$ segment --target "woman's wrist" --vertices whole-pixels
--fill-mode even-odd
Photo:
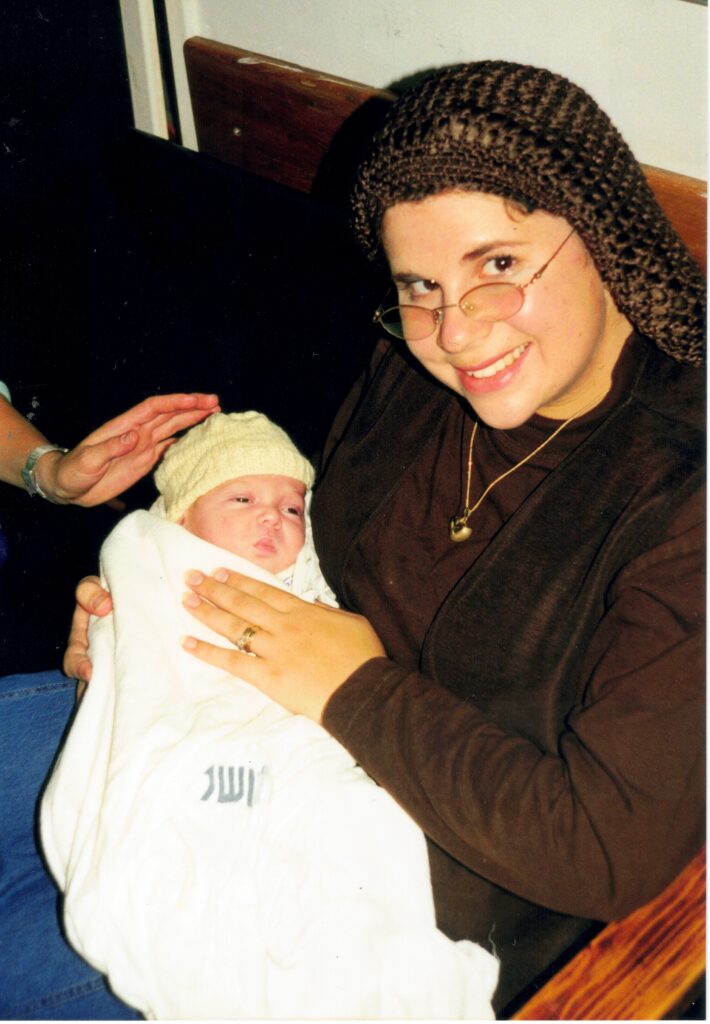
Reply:
[[[61,492],[57,482],[59,466],[66,454],[66,450],[55,448],[39,456],[33,471],[38,494],[55,504],[69,504],[71,500],[70,496]]]

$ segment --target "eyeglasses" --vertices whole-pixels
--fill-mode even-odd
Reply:
[[[444,310],[458,306],[465,316],[488,322],[493,322],[511,319],[522,307],[525,300],[525,290],[541,277],[575,231],[573,228],[545,264],[537,270],[526,284],[520,285],[509,283],[493,283],[477,285],[464,294],[457,303],[431,308],[416,305],[402,304],[382,309],[382,304],[374,314],[373,323],[378,323],[390,334],[398,338],[413,342],[425,339],[438,329],[444,319]]]

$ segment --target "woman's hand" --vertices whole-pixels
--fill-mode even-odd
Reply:
[[[63,660],[63,670],[67,677],[78,679],[77,698],[81,698],[91,677],[92,665],[88,655],[88,626],[91,615],[104,616],[112,610],[111,596],[101,585],[100,579],[94,575],[82,579],[76,589],[76,606],[74,611],[68,643]]]
[[[188,636],[183,641],[184,648],[202,660],[242,678],[294,713],[300,713],[320,723],[327,700],[353,672],[369,659],[386,655],[384,649],[372,626],[361,616],[320,604],[312,604],[279,589],[239,574],[220,569],[210,577],[193,570],[185,579],[191,591],[183,598],[184,607],[201,622],[235,645],[249,625],[257,630],[248,644],[255,658],[232,647],[224,648]]]
[[[216,395],[194,394],[175,394],[151,397],[100,427],[68,453],[50,452],[40,458],[35,471],[42,491],[57,502],[89,507],[105,502],[126,490],[152,469],[173,441],[175,432],[196,424],[220,408]]]

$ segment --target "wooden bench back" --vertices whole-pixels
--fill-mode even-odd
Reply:
[[[187,40],[184,50],[198,143],[200,151],[271,180],[307,193],[331,175],[336,177],[347,162],[351,169],[394,94],[198,36]],[[646,165],[644,170],[658,200],[702,269],[706,267],[706,182]]]

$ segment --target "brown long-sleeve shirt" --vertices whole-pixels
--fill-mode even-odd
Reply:
[[[390,658],[368,662],[337,691],[326,708],[325,725],[403,805],[427,833],[438,921],[448,934],[489,943],[502,957],[499,1009],[590,926],[589,922],[619,917],[660,890],[701,844],[703,833],[703,597],[704,499],[698,491],[685,500],[653,543],[628,562],[608,587],[607,607],[583,656],[583,679],[553,749],[544,749],[501,716],[494,718],[420,671],[420,649],[447,595],[536,488],[621,400],[645,342],[633,338],[620,360],[611,393],[600,407],[570,426],[534,458],[497,485],[472,518],[473,538],[457,546],[448,540],[447,519],[462,508],[471,418],[455,401],[432,429],[432,439],[355,539],[342,583],[348,606],[366,615],[376,626]],[[555,425],[537,416],[521,428],[506,433],[478,427],[471,491],[473,497],[545,439]],[[328,509],[328,473],[318,495],[321,509]],[[515,605],[515,592],[501,599],[501,613]],[[328,551],[320,553],[327,573]]]

